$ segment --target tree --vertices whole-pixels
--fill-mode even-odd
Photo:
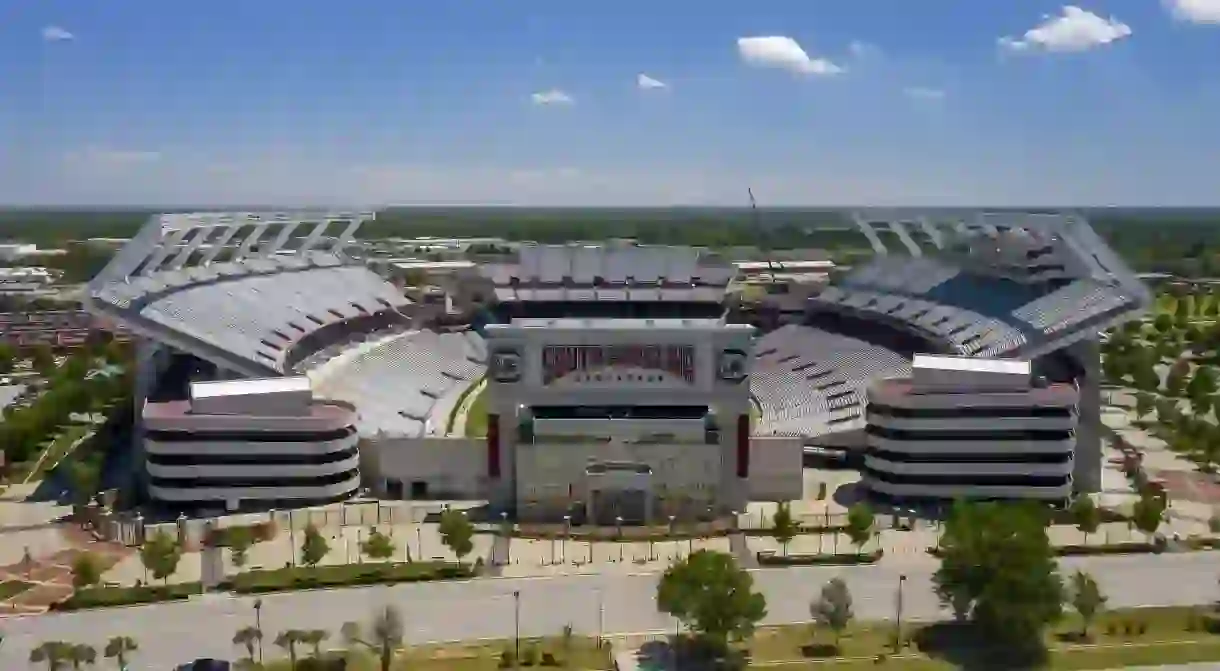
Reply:
[[[1149,392],[1143,391],[1138,391],[1135,396],[1136,405],[1135,410],[1137,418],[1142,419],[1154,411],[1154,398]]]
[[[234,645],[243,647],[247,654],[247,659],[250,667],[255,664],[255,648],[263,638],[263,633],[257,626],[247,626],[238,630],[234,635],[232,641]]]
[[[296,646],[303,642],[304,632],[299,630],[291,629],[280,632],[276,637],[274,641],[275,645],[285,650],[289,657],[289,671],[295,671],[297,667],[297,653]]]
[[[1167,506],[1164,497],[1145,486],[1141,490],[1139,499],[1134,503],[1131,520],[1136,529],[1150,537],[1156,533],[1164,519],[1164,514]]]
[[[312,650],[312,657],[316,660],[321,660],[321,645],[329,636],[329,632],[322,629],[314,629],[301,632],[301,643],[310,646]]]
[[[16,354],[13,348],[5,343],[0,343],[0,374],[6,374],[11,373],[14,367],[16,359]]]
[[[68,651],[69,659],[74,669],[79,669],[86,664],[91,666],[96,663],[97,653],[95,648],[86,644],[75,644],[70,646]]]
[[[1072,575],[1070,590],[1070,596],[1072,605],[1081,618],[1082,624],[1081,637],[1088,640],[1090,627],[1095,617],[1104,607],[1107,600],[1093,577],[1082,570],[1078,570]]]
[[[1098,530],[1102,522],[1102,514],[1092,498],[1087,495],[1080,495],[1073,502],[1070,509],[1071,518],[1076,526],[1084,535],[1086,545],[1089,536]]]
[[[846,583],[840,578],[833,578],[823,586],[818,599],[811,604],[810,611],[815,622],[830,629],[835,634],[835,648],[838,649],[842,633],[854,618],[852,599]]]
[[[846,533],[856,549],[858,555],[862,551],[862,546],[872,538],[874,529],[874,516],[872,511],[866,503],[860,502],[849,507]]]
[[[782,547],[784,555],[788,555],[788,547],[790,543],[797,534],[799,527],[791,513],[789,504],[785,502],[780,502],[772,518],[772,524],[771,535]]]
[[[248,563],[249,556],[248,554],[255,541],[254,533],[249,526],[233,526],[228,531],[228,543],[232,562],[234,566],[240,570]]]
[[[377,611],[369,631],[365,634],[359,624],[354,622],[345,623],[342,628],[343,637],[349,645],[363,647],[378,655],[380,671],[390,671],[396,651],[403,646],[405,629],[401,615],[395,607],[387,605]]]
[[[71,663],[73,650],[73,644],[60,641],[47,641],[30,651],[29,660],[31,664],[46,664],[48,671],[59,671],[64,668],[65,664]]]
[[[304,530],[301,548],[301,562],[310,567],[315,567],[324,559],[330,548],[325,538],[313,524],[309,524]]]
[[[30,355],[31,364],[34,370],[43,378],[49,378],[53,376],[56,368],[52,347],[48,344],[40,343],[33,348]]]
[[[1177,397],[1181,395],[1184,390],[1186,381],[1186,377],[1189,373],[1189,363],[1184,360],[1179,360],[1170,367],[1165,379],[1165,392],[1168,396]]]
[[[1145,363],[1141,362],[1132,370],[1132,375],[1134,386],[1138,389],[1150,392],[1157,391],[1159,384],[1159,379],[1155,371],[1152,367],[1153,363]]]
[[[766,602],[762,594],[754,591],[752,576],[738,565],[731,555],[708,550],[699,550],[667,568],[658,584],[656,600],[660,611],[675,617],[718,651],[725,651],[730,638],[745,639],[752,633],[756,624],[766,616]]]
[[[1216,370],[1211,366],[1202,365],[1196,368],[1187,385],[1187,393],[1192,396],[1199,395],[1206,397],[1217,392],[1217,387]]]
[[[86,505],[97,491],[100,478],[100,470],[96,465],[78,457],[68,460],[66,464],[67,475],[73,494],[73,498],[78,505]]]
[[[101,582],[102,572],[96,557],[91,553],[86,552],[79,555],[74,559],[72,566],[72,580],[74,588],[81,589],[94,586]]]
[[[396,548],[392,538],[373,527],[369,536],[362,544],[361,549],[363,553],[371,559],[380,560],[385,560],[389,559],[394,555]]]
[[[145,541],[140,550],[140,558],[143,565],[152,575],[154,579],[161,580],[167,584],[168,578],[175,573],[182,555],[182,547],[163,530],[158,530],[151,539]]]
[[[1162,313],[1156,316],[1153,322],[1153,325],[1156,330],[1162,334],[1168,333],[1174,326],[1173,318],[1170,314]]]
[[[474,529],[465,512],[447,508],[441,515],[439,525],[439,532],[445,545],[453,552],[459,561],[473,550],[473,540]]]
[[[127,660],[130,655],[138,650],[138,646],[136,642],[133,638],[125,636],[116,636],[109,639],[104,649],[104,657],[115,660],[116,665],[120,671],[127,671]]]
[[[1064,593],[1054,551],[1047,533],[1048,512],[1037,503],[958,502],[953,508],[946,522],[940,548],[941,565],[933,577],[935,591],[943,604],[953,607],[959,615],[966,616],[987,635],[1002,641],[1014,652],[1037,656],[1045,653],[1043,631],[1061,615]]]

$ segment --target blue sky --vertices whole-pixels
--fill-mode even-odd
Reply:
[[[603,3],[549,0],[445,0],[434,3],[378,0],[211,0],[207,2],[0,0],[0,202],[20,204],[192,204],[375,205],[393,203],[481,203],[538,205],[742,204],[749,185],[764,204],[1216,205],[1220,197],[1220,0],[1109,0],[1069,6],[1040,0],[662,0]]]

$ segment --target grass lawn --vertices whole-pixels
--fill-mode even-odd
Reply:
[[[33,587],[32,583],[27,582],[20,580],[10,580],[0,583],[0,600],[7,600]]]
[[[836,669],[876,668],[875,657],[883,653],[891,655],[883,667],[916,671],[940,671],[988,664],[989,651],[980,648],[978,635],[948,624],[906,626],[903,633],[911,643],[900,655],[893,655],[890,644],[895,631],[893,625],[861,624],[846,631],[836,652],[833,634],[828,631],[816,631],[807,624],[759,629],[748,647],[755,667],[770,667]],[[1150,608],[1107,613],[1099,617],[1091,629],[1091,638],[1087,643],[1079,640],[1080,622],[1070,615],[1048,635],[1048,669],[1109,669],[1135,665],[1165,665],[1220,660],[1220,635],[1191,629],[1197,610],[1188,608]],[[1000,655],[999,660],[1004,659],[1004,650],[989,652]],[[1135,633],[1142,625],[1144,634]]]
[[[476,396],[470,403],[466,418],[465,431],[466,437],[475,438],[486,438],[488,420],[486,407],[487,403],[487,387],[485,386],[476,392]]]
[[[499,671],[502,652],[513,650],[514,643],[511,639],[473,643],[459,643],[410,646],[408,634],[408,646],[399,656],[394,668],[399,671]],[[522,639],[521,646],[523,661],[531,648],[537,650],[540,661],[543,651],[554,656],[555,665],[547,666],[537,663],[529,665],[522,663],[522,668],[553,669],[568,669],[574,671],[584,671],[610,668],[608,654],[597,649],[595,639],[579,637],[571,638],[571,650],[565,653],[560,637],[543,639]],[[375,657],[364,650],[348,653],[348,671],[378,671],[378,666]],[[278,659],[265,664],[266,671],[288,671],[288,660]]]

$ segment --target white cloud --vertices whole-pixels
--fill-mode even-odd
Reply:
[[[59,26],[53,25],[49,25],[42,29],[41,33],[43,41],[52,42],[69,41],[75,39],[74,34]]]
[[[637,85],[639,89],[659,89],[668,88],[668,84],[641,72],[637,77]]]
[[[1059,16],[1044,16],[1044,21],[1026,32],[1019,38],[1008,36],[999,38],[998,42],[1001,48],[1016,52],[1040,50],[1051,52],[1081,52],[1127,38],[1132,34],[1131,27],[1113,17],[1106,18],[1072,5],[1066,5]]]
[[[908,87],[904,89],[904,94],[909,97],[916,100],[935,101],[941,101],[947,96],[944,90],[926,87]]]
[[[879,56],[881,55],[881,50],[878,46],[871,43],[857,40],[853,40],[848,46],[849,53],[855,58],[865,58]]]
[[[1200,24],[1220,24],[1220,0],[1163,0],[1165,5],[1173,16],[1177,19]]]
[[[785,36],[757,36],[738,38],[737,43],[739,55],[746,64],[757,67],[778,68],[801,74],[822,75],[835,75],[843,72],[843,68],[824,58],[812,58],[793,38]]]
[[[544,106],[557,105],[569,105],[574,104],[575,100],[570,95],[563,91],[558,89],[553,89],[546,91],[533,93],[530,100],[536,105]]]

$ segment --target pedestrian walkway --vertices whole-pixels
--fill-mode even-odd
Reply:
[[[70,523],[60,523],[57,530],[65,542],[66,548],[45,556],[28,555],[15,563],[0,567],[0,583],[14,581],[29,583],[30,587],[0,602],[0,616],[45,613],[51,605],[68,597],[73,593],[72,578],[72,567],[79,557],[85,554],[91,554],[98,563],[99,570],[103,572],[134,551],[121,545],[98,541],[89,533]]]

